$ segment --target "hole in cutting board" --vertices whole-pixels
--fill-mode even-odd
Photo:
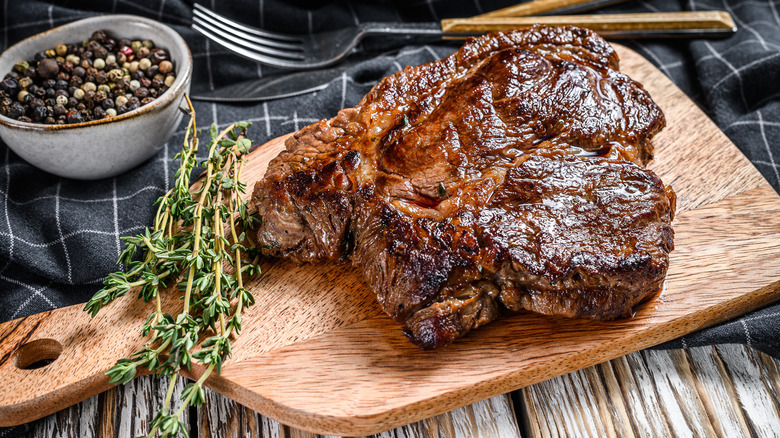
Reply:
[[[27,343],[18,348],[15,353],[15,359],[14,363],[17,368],[27,370],[41,368],[47,366],[56,360],[62,352],[63,348],[61,343],[53,339],[38,339]]]

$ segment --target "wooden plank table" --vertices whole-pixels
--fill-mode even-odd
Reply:
[[[682,350],[645,350],[461,408],[438,416],[377,435],[377,437],[556,437],[579,436],[606,437],[711,436],[737,437],[742,436],[776,437],[780,431],[780,360],[740,345],[720,345]],[[143,434],[165,395],[166,383],[147,376],[122,387],[117,387],[72,407],[32,423],[31,432],[20,436],[43,437],[129,437]],[[257,414],[209,390],[206,404],[187,413],[185,423],[190,425],[190,437],[256,437],[313,438],[317,435],[285,426]]]

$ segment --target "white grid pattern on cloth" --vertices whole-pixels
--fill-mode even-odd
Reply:
[[[170,187],[174,165],[168,161],[180,148],[184,130],[183,124],[164,147],[165,151],[136,170],[147,179],[120,177],[105,182],[107,188],[94,190],[82,184],[43,178],[46,189],[33,193],[18,183],[33,171],[6,148],[0,193],[6,220],[0,220],[0,239],[8,239],[0,269],[0,288],[23,290],[8,312],[8,316],[19,316],[64,305],[70,300],[68,293],[80,294],[82,300],[97,289],[101,277],[79,271],[82,262],[82,249],[90,244],[101,246],[115,261],[119,236],[139,233],[151,220],[153,201]],[[755,79],[754,68],[775,61],[780,53],[780,37],[768,33],[773,22],[779,24],[777,1],[764,2],[748,1],[736,4],[718,0],[691,0],[686,4],[690,10],[729,9],[741,28],[736,43],[707,42],[698,49],[695,60],[682,57],[689,47],[677,48],[674,43],[640,40],[620,42],[638,51],[694,98],[712,102],[726,92],[735,93],[738,109],[718,121],[733,139],[748,137],[756,148],[750,158],[779,187],[780,176],[773,146],[780,143],[780,111],[763,109],[777,104],[780,91],[758,97],[745,93],[745,86]],[[260,143],[331,115],[343,107],[356,104],[370,86],[346,74],[335,80],[326,90],[283,102],[266,102],[251,108],[195,103],[200,119],[217,121],[221,130],[230,122],[244,119],[258,124],[250,133],[254,141]],[[189,5],[181,0],[113,0],[109,11],[146,15],[173,24],[190,42],[196,64],[192,89],[214,89],[229,82],[279,72],[235,57],[230,52],[212,44],[188,29],[190,21]],[[358,2],[345,1],[333,6],[343,8],[343,14],[330,22],[301,10],[286,17],[273,16],[274,7],[292,11],[292,7],[273,0],[253,0],[242,15],[231,17],[255,25],[249,17],[257,17],[260,23],[290,28],[300,25],[305,32],[317,31],[334,24],[349,25],[376,19],[377,9]],[[18,6],[3,0],[3,42],[5,46],[28,33],[34,33],[102,11],[86,12],[46,3],[40,14],[9,22],[9,8]],[[411,65],[438,59],[454,50],[453,46],[420,45],[402,49],[381,60],[384,75]],[[32,250],[54,250],[62,248],[62,277],[47,277],[39,271],[28,273],[21,266],[29,261]],[[777,321],[780,311],[756,316],[749,316],[726,325],[740,327],[733,332],[744,332],[744,342],[757,346],[765,336],[753,325],[758,322]],[[44,212],[51,221],[59,220],[55,235],[33,234],[21,219],[26,208]],[[439,19],[438,14],[451,14],[455,4],[426,0],[413,3],[418,17],[424,20]],[[644,12],[676,8],[674,4],[641,0],[594,12]],[[463,15],[480,13],[517,2],[463,0]],[[723,71],[704,91],[688,77],[690,71]],[[409,13],[393,7],[384,12],[392,20],[410,17]],[[82,222],[73,219],[73,211],[93,210],[95,215]],[[236,8],[211,0],[209,6],[222,13],[229,13]],[[741,62],[740,56],[746,51],[761,53],[749,62]],[[692,335],[680,340],[687,345],[696,345],[698,337]],[[65,267],[67,254],[78,256],[71,267]],[[80,291],[66,286],[68,282],[87,289]],[[763,15],[752,12],[757,8],[767,9]],[[101,269],[112,266],[104,260]],[[705,109],[708,102],[698,101]],[[42,262],[52,262],[42,256]]]

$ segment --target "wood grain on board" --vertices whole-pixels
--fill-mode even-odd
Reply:
[[[404,426],[376,434],[370,438],[515,438],[600,437],[654,438],[660,436],[680,436],[773,437],[780,422],[780,361],[742,345],[720,345],[682,350],[646,350],[529,386],[513,393],[502,395]],[[30,424],[26,433],[14,430],[18,438],[54,438],[78,436],[84,438],[121,438],[143,434],[167,388],[149,375],[124,386],[120,386]],[[287,426],[259,414],[211,390],[207,390],[205,404],[184,417],[191,437],[203,438],[224,437],[269,438],[328,438]]]
[[[676,236],[666,285],[660,295],[639,308],[633,318],[607,322],[551,317],[525,313],[504,318],[474,332],[441,351],[423,352],[406,340],[395,323],[382,314],[359,274],[349,266],[294,264],[276,259],[265,262],[262,274],[248,283],[260,303],[247,311],[244,333],[234,342],[233,355],[220,376],[209,377],[206,385],[257,411],[295,427],[329,434],[370,434],[406,424],[623,355],[715,323],[772,302],[780,297],[780,248],[771,243],[780,241],[780,198],[740,152],[694,104],[651,64],[632,51],[618,46],[623,71],[640,81],[664,110],[668,125],[656,138],[656,160],[650,167],[678,192],[678,214],[673,224]],[[63,408],[109,388],[104,372],[118,359],[139,348],[143,339],[132,337],[150,310],[130,297],[117,301],[92,320],[78,306],[50,311],[0,325],[0,426],[23,423]],[[262,177],[267,162],[282,149],[282,138],[256,149],[245,173],[248,180]],[[20,369],[15,366],[56,355],[58,345],[63,347],[59,359],[39,369]],[[177,306],[177,299],[169,297],[165,306]],[[195,367],[188,377],[195,377],[202,369]],[[21,352],[13,351],[26,343]]]

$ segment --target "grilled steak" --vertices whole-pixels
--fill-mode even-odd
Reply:
[[[653,156],[650,138],[666,124],[661,111],[640,85],[618,71],[618,59],[612,48],[596,34],[583,29],[536,26],[529,29],[491,34],[470,40],[454,54],[439,61],[403,70],[380,81],[356,107],[342,110],[335,118],[307,126],[287,139],[286,150],[272,161],[264,178],[256,184],[252,199],[263,220],[256,237],[265,254],[305,262],[350,260],[360,268],[386,313],[403,324],[409,339],[424,348],[437,348],[496,318],[503,309],[608,319],[629,315],[633,306],[661,288],[673,243],[672,221],[675,196],[653,173],[641,167]]]

